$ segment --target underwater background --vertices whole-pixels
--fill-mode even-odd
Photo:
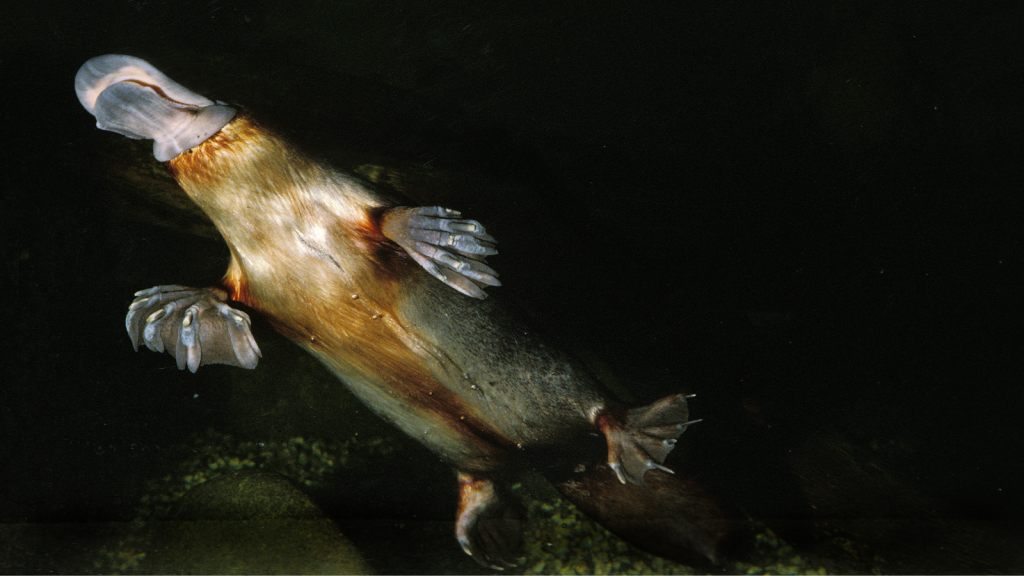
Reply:
[[[619,393],[640,404],[679,390],[695,394],[690,413],[697,418],[669,459],[751,527],[750,541],[719,566],[680,566],[644,555],[606,534],[529,475],[515,484],[530,512],[524,572],[642,572],[1019,573],[1024,571],[1024,442],[1018,421],[1024,404],[1022,114],[1023,8],[1019,3],[851,1],[786,3],[713,1],[610,3],[372,1],[244,2],[185,0],[61,2],[13,0],[0,17],[3,315],[0,390],[0,573],[305,572],[460,573],[481,571],[451,536],[457,495],[453,475],[442,462],[362,408],[327,371],[260,321],[253,327],[265,355],[254,372],[209,365],[195,374],[178,371],[169,355],[132,350],[123,319],[134,292],[158,284],[208,285],[222,276],[228,251],[201,215],[187,207],[145,143],[102,132],[74,97],[73,75],[88,58],[107,53],[138,55],[197,93],[248,107],[261,119],[323,158],[424,204],[444,204],[484,223],[499,242],[500,290],[568,341]],[[253,520],[277,521],[261,533]]]

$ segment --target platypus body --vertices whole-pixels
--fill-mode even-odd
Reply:
[[[154,156],[165,162],[182,188],[210,217],[230,247],[231,263],[219,287],[158,286],[138,293],[125,322],[134,344],[172,353],[182,368],[217,362],[253,368],[261,355],[249,329],[249,317],[230,305],[237,301],[265,316],[275,328],[317,357],[371,409],[435,452],[456,469],[461,489],[455,533],[462,548],[482,564],[496,569],[515,564],[522,528],[502,489],[502,476],[553,451],[592,441],[598,431],[607,441],[607,463],[579,462],[587,472],[552,479],[562,492],[620,535],[656,553],[673,558],[690,558],[693,550],[714,561],[724,528],[720,515],[701,490],[673,475],[662,463],[689,422],[686,396],[677,394],[632,410],[617,403],[579,362],[549,343],[498,298],[486,298],[483,288],[500,284],[484,257],[495,254],[494,241],[480,224],[441,207],[408,208],[356,179],[314,161],[237,109],[192,93],[136,57],[109,55],[88,60],[75,79],[79,98],[101,127],[135,138],[154,138]]]

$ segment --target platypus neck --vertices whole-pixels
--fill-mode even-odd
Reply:
[[[376,227],[370,213],[387,202],[373,191],[360,183],[313,161],[273,133],[263,128],[242,113],[202,144],[172,159],[168,165],[179,184],[213,221],[237,257],[246,273],[256,272],[248,264],[255,259],[270,260],[277,264],[295,259],[301,253],[311,252],[329,259],[331,253],[350,248],[337,245],[359,242],[358,233]]]
[[[168,164],[177,181],[195,202],[208,214],[231,244],[240,228],[276,228],[282,226],[294,228],[296,221],[314,215],[319,219],[325,212],[353,224],[361,224],[366,217],[367,211],[382,205],[384,200],[365,187],[313,161],[273,133],[262,127],[242,113],[219,132],[200,145],[172,159]]]

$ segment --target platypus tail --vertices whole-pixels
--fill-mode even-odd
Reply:
[[[586,514],[623,539],[650,553],[672,560],[688,563],[706,558],[716,565],[721,559],[721,547],[729,531],[730,524],[710,495],[691,479],[682,474],[671,474],[658,470],[647,475],[646,486],[620,482],[615,472],[604,463],[570,474],[564,478],[549,478],[562,495],[572,502]]]
[[[728,531],[729,523],[713,499],[692,480],[664,466],[665,459],[674,447],[678,438],[690,424],[687,400],[690,396],[676,393],[646,406],[630,409],[613,404],[591,413],[591,422],[604,433],[607,444],[607,463],[582,466],[560,477],[548,476],[557,489],[585,513],[622,538],[649,552],[674,560],[690,561],[704,557],[716,564],[719,560],[719,546]]]

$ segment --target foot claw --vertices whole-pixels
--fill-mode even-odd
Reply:
[[[486,297],[483,287],[501,285],[497,278],[497,272],[485,264],[486,256],[497,254],[496,241],[479,222],[471,220],[460,220],[461,212],[435,206],[415,208],[393,208],[383,215],[381,226],[384,235],[397,243],[418,263],[433,276],[457,290],[469,296],[482,299]]]
[[[498,496],[495,485],[491,480],[459,472],[460,500],[456,529],[456,537],[463,551],[483,566],[497,570],[516,566],[518,554],[522,545],[523,514],[515,504],[506,501]]]
[[[166,351],[176,358],[178,367],[195,372],[200,365],[218,363],[255,368],[261,353],[252,335],[249,316],[227,305],[227,294],[222,290],[215,288],[196,289],[177,285],[166,285],[138,291],[126,317],[126,327],[134,347],[137,351],[140,341],[153,351],[160,352]]]
[[[675,474],[663,464],[667,456],[675,446],[677,439],[687,427],[700,420],[688,421],[687,397],[680,394],[665,398],[647,406],[629,410],[622,422],[608,411],[597,414],[594,421],[605,435],[608,445],[608,464],[620,482],[645,485],[643,478],[648,470],[656,469]]]

